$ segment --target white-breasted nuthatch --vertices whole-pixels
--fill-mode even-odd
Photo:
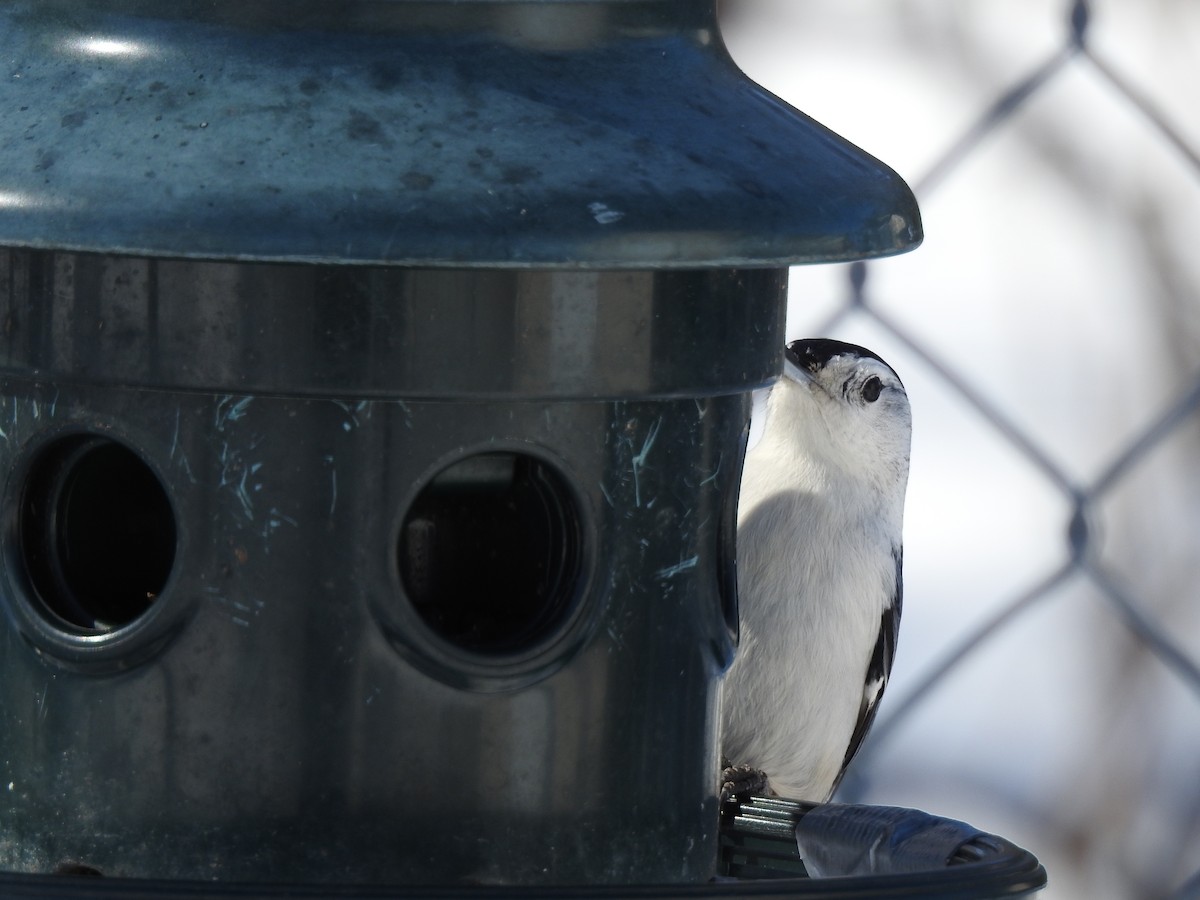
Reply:
[[[738,793],[738,781],[754,770],[766,776],[776,794],[819,803],[829,799],[870,727],[892,667],[902,603],[902,514],[909,467],[911,420],[908,396],[893,368],[864,347],[826,339],[793,341],[785,350],[784,374],[769,391],[763,435],[746,454],[739,499],[736,554],[740,628],[739,650],[724,683],[722,754],[734,767],[723,774],[725,793]]]

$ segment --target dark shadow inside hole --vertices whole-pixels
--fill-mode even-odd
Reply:
[[[131,450],[105,437],[84,436],[65,439],[45,449],[31,470],[22,502],[21,541],[25,564],[36,595],[47,610],[62,623],[87,631],[106,632],[129,624],[148,610],[165,587],[175,561],[176,527],[174,513],[163,486],[148,465]]]
[[[400,536],[399,557],[402,580],[410,602],[428,626],[442,638],[462,648],[484,654],[515,653],[538,644],[568,618],[575,602],[581,555],[581,530],[577,511],[560,476],[543,460],[517,453],[488,453],[465,459],[445,469],[424,488],[408,512]]]

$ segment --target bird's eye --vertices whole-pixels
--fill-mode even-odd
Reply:
[[[872,403],[876,401],[881,394],[883,385],[881,381],[878,377],[872,376],[865,381],[861,389],[861,395],[866,402]]]

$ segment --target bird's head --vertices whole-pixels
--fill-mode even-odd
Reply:
[[[777,387],[782,387],[780,403],[795,407],[782,420],[803,425],[795,438],[803,442],[805,452],[854,477],[861,478],[886,491],[893,486],[902,494],[907,481],[911,435],[911,412],[904,386],[895,371],[878,355],[860,346],[830,339],[807,339],[791,342],[785,349],[784,378]]]

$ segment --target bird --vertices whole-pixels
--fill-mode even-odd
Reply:
[[[783,373],[770,389],[760,438],[746,453],[738,499],[735,558],[739,614],[739,648],[722,684],[722,797],[765,792],[812,803],[828,802],[871,726],[892,669],[902,608],[903,516],[911,443],[911,410],[900,376],[879,355],[861,346],[825,338],[792,341],[784,348]]]

